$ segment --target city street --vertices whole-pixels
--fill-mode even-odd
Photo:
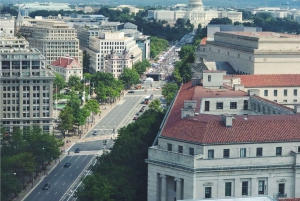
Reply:
[[[93,158],[95,154],[95,153],[89,155],[78,155],[68,156],[64,157],[60,163],[58,163],[56,167],[47,175],[45,177],[36,187],[26,198],[25,201],[59,201],[67,191],[80,174],[85,171],[85,170]],[[48,182],[49,182],[51,186],[48,190],[43,190],[43,186]],[[67,162],[71,162],[71,166],[67,168],[64,168],[64,164]]]

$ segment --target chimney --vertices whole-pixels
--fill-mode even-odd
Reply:
[[[297,115],[298,114],[300,113],[300,105],[294,105],[294,111]]]
[[[226,127],[232,127],[233,120],[233,116],[228,114],[222,114],[221,117],[222,115],[222,120],[224,123]]]

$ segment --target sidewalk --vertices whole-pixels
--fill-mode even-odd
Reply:
[[[92,128],[95,125],[107,114],[111,111],[112,108],[116,105],[122,100],[124,96],[123,96],[114,103],[112,104],[101,105],[100,108],[101,114],[99,115],[95,115],[94,118],[94,122],[86,126],[87,127],[83,126],[83,133],[81,137],[82,138],[79,138],[80,136],[76,134],[74,135],[66,134],[66,137],[63,139],[65,143],[65,146],[60,148],[63,151],[65,150],[65,153],[63,152],[62,153],[57,161],[55,161],[55,160],[51,162],[46,166],[46,170],[39,173],[32,183],[32,182],[28,183],[27,187],[15,198],[12,200],[17,201],[22,201],[35,187],[37,185],[41,182],[45,181],[44,180],[56,165],[64,165],[59,162],[65,157],[67,152],[71,147],[72,146],[86,135]],[[60,136],[56,136],[61,138],[62,137],[61,133]]]

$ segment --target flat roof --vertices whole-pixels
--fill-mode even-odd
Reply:
[[[269,32],[216,32],[215,34],[219,35],[222,34],[226,34],[242,36],[246,36],[256,38],[299,38],[300,40],[300,35],[288,34],[283,33]]]

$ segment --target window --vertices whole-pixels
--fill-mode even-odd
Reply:
[[[211,82],[211,75],[208,75],[208,82]]]
[[[264,90],[264,96],[268,96],[268,90]]]
[[[243,181],[242,184],[242,195],[248,195],[248,181]]]
[[[193,157],[194,153],[194,148],[189,148],[189,155],[192,155]]]
[[[284,100],[282,101],[286,103],[287,101],[288,100]]]
[[[248,110],[248,100],[244,100],[244,104],[243,108],[244,110]]]
[[[208,158],[210,159],[214,158],[214,150],[208,150]]]
[[[285,183],[279,183],[278,194],[281,195],[285,194]]]
[[[287,90],[285,88],[284,92],[284,96],[287,96]]]
[[[281,156],[282,154],[282,147],[276,147],[276,156]]]
[[[224,149],[223,152],[223,157],[225,158],[229,158],[230,156],[230,149]]]
[[[179,144],[178,149],[178,153],[183,153],[183,146],[180,146]]]
[[[240,157],[246,157],[246,148],[240,148]]]
[[[216,109],[223,109],[223,102],[217,102],[216,105]]]
[[[297,89],[294,89],[294,96],[297,96]]]
[[[259,195],[263,195],[266,193],[264,192],[265,186],[265,181],[259,181],[258,184],[258,193]]]
[[[233,195],[231,194],[232,190],[232,183],[230,182],[225,182],[225,196],[229,196]]]
[[[209,107],[210,103],[209,101],[205,101],[205,111],[209,111]]]
[[[257,148],[256,151],[256,156],[262,156],[263,152],[263,148]]]
[[[277,90],[274,90],[274,96],[277,96]]]
[[[167,145],[168,149],[168,151],[172,151],[172,144],[168,143]]]
[[[237,109],[237,102],[230,102],[230,109]]]
[[[205,198],[211,198],[212,187],[205,187]]]
[[[300,153],[300,146],[298,146],[298,153]]]

